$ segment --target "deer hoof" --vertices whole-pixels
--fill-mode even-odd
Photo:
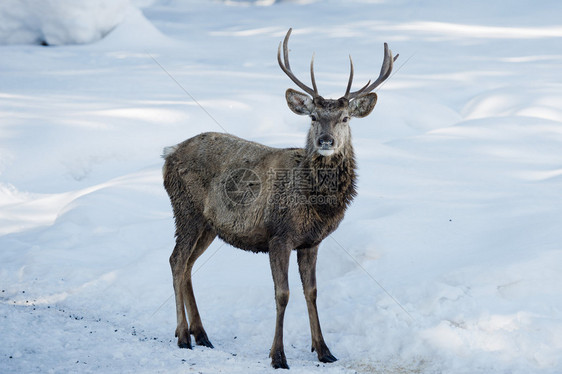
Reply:
[[[178,347],[182,349],[192,349],[192,346],[190,341],[184,342],[186,341],[179,341],[178,339]]]
[[[176,334],[175,335],[178,339],[178,347],[184,349],[192,349],[191,340],[189,333],[185,330],[176,330]]]
[[[213,349],[214,347],[213,345],[208,338],[205,332],[198,333],[195,337],[196,344],[199,345],[207,347]]]
[[[329,352],[326,353],[320,357],[319,356],[319,361],[323,362],[324,363],[331,363],[337,361],[337,358],[334,356]]]
[[[319,348],[315,350],[313,346],[313,351],[317,351],[319,361],[325,363],[331,363],[337,361],[337,358],[331,354],[330,350],[328,348],[325,344],[326,343],[321,343],[319,347],[316,348]]]
[[[284,352],[282,351],[277,351],[271,354],[271,356],[272,360],[271,365],[274,369],[289,369]]]

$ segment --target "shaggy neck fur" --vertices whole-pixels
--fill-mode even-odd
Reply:
[[[322,156],[310,146],[306,148],[307,155],[301,162],[302,169],[315,171],[312,175],[314,188],[310,195],[330,197],[335,198],[335,202],[329,199],[320,200],[322,203],[316,206],[322,210],[336,210],[331,213],[335,214],[339,213],[343,214],[348,206],[356,195],[356,163],[352,145],[348,142],[340,151],[328,157]]]

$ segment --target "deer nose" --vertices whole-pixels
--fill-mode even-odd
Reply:
[[[323,149],[328,149],[333,147],[335,143],[335,141],[333,137],[325,134],[319,137],[317,143],[318,141],[318,146]]]

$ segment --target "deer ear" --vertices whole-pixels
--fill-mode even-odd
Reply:
[[[351,101],[349,105],[350,111],[351,116],[355,117],[360,118],[364,117],[370,114],[374,107],[377,101],[377,97],[376,93],[369,93],[369,94],[358,98]]]
[[[295,113],[301,115],[308,115],[312,112],[314,108],[313,101],[311,97],[304,93],[299,92],[292,89],[288,89],[285,94],[287,103],[290,109]]]

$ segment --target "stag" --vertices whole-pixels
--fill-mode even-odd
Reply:
[[[311,331],[312,351],[316,351],[320,361],[327,363],[336,361],[323,339],[317,308],[316,262],[319,244],[337,228],[356,193],[356,168],[349,124],[351,117],[364,117],[371,113],[377,101],[377,94],[371,92],[390,76],[395,58],[384,43],[384,59],[379,77],[356,91],[351,91],[353,76],[353,63],[350,56],[350,73],[345,95],[338,99],[326,99],[319,95],[314,75],[313,58],[310,67],[312,87],[305,85],[293,74],[289,62],[288,42],[292,30],[290,28],[278,50],[277,60],[282,70],[305,93],[288,89],[285,96],[289,108],[296,114],[310,116],[311,122],[305,147],[281,149],[270,147],[223,133],[203,133],[164,150],[165,163],[163,169],[164,186],[170,198],[176,225],[176,245],[170,258],[176,302],[177,326],[175,333],[180,348],[192,348],[190,335],[194,336],[196,344],[213,348],[203,327],[192,288],[191,272],[195,262],[217,236],[227,243],[247,251],[268,253],[274,285],[277,317],[273,342],[270,352],[273,368],[288,368],[283,345],[283,325],[285,309],[289,299],[288,270],[290,254],[296,249],[299,270],[307,306]]]

